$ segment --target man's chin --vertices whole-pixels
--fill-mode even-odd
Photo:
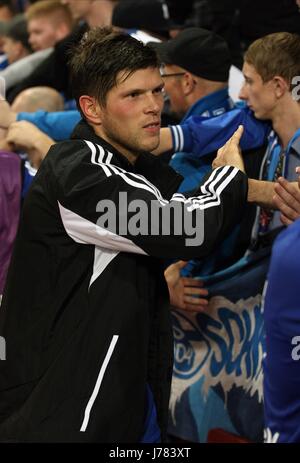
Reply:
[[[253,110],[252,110],[254,115],[256,119],[263,120],[265,119],[260,112]]]
[[[251,108],[252,111],[256,119],[261,120],[268,120],[270,119],[267,114],[264,113],[260,111],[255,111],[255,110]]]
[[[145,142],[144,146],[142,146],[141,145],[140,150],[146,152],[151,152],[157,149],[159,145],[160,141],[160,139],[158,136],[157,139],[150,141],[152,142],[146,143]]]

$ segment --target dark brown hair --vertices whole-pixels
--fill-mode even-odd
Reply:
[[[159,63],[155,51],[148,46],[126,34],[121,32],[114,32],[110,27],[92,29],[84,35],[79,45],[72,50],[69,62],[71,77],[71,84],[73,95],[76,100],[78,108],[80,111],[79,100],[80,96],[85,95],[93,96],[97,99],[101,106],[105,107],[107,94],[117,83],[118,75],[123,71],[128,72],[125,78],[129,77],[132,73],[140,69],[145,69],[149,67],[159,67]]]

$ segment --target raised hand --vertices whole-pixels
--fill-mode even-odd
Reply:
[[[225,145],[218,150],[217,155],[212,164],[213,168],[229,165],[236,167],[245,173],[245,168],[239,144],[241,137],[243,133],[243,127],[241,124],[239,127]]]

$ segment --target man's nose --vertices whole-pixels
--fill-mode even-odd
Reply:
[[[149,112],[159,113],[161,110],[161,109],[163,102],[160,105],[159,101],[159,97],[156,95],[150,94],[152,95],[148,95],[146,107],[146,111]]]
[[[248,97],[245,85],[244,83],[241,88],[239,93],[238,98],[242,100],[247,100]]]

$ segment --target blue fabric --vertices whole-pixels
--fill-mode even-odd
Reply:
[[[225,113],[233,108],[234,104],[228,93],[228,88],[226,88],[211,94],[198,100],[195,104],[193,104],[180,123],[183,124],[190,118],[193,116],[198,116],[210,119]],[[196,156],[185,151],[175,153],[171,160],[170,165],[182,175],[185,177],[180,187],[179,192],[184,192],[196,188],[200,182],[199,182],[195,171],[201,168],[202,175],[199,175],[200,179],[210,170],[210,163],[209,165],[201,160]],[[185,166],[189,171],[189,174],[185,168]]]
[[[253,441],[263,441],[262,360],[265,349],[265,335],[263,323],[263,312],[261,308],[261,297],[269,261],[269,248],[242,259],[229,268],[204,279],[210,298],[210,305],[204,312],[195,314],[178,311],[172,311],[174,336],[174,366],[170,407],[170,418],[169,433],[184,439],[206,442],[208,433],[213,428],[222,428],[227,431],[240,435]]]
[[[161,436],[160,429],[157,422],[157,416],[156,409],[152,392],[150,387],[147,383],[146,391],[147,397],[147,408],[146,419],[145,419],[143,435],[139,443],[157,443],[161,442]]]
[[[228,111],[232,114],[233,103],[226,89],[215,92],[199,100],[191,107],[182,120],[181,124],[187,124],[190,130],[197,138],[199,131],[199,123],[201,123],[201,136],[199,141],[202,145],[201,147],[194,142],[193,147],[197,146],[197,153],[191,152],[177,152],[172,158],[170,164],[174,169],[184,177],[184,179],[179,188],[178,192],[184,192],[196,189],[201,182],[203,178],[211,169],[211,157],[199,157],[206,144],[206,149],[210,149],[211,142],[215,144],[218,139],[220,131],[220,125],[226,125],[227,141],[229,132],[232,124],[226,116]],[[227,239],[222,248],[225,258],[228,250],[232,248],[232,244],[235,240],[239,230],[237,227]],[[186,268],[182,271],[182,275],[196,275],[195,266],[198,270],[199,260],[194,261],[190,261]],[[215,271],[215,267],[216,259],[220,259],[220,254],[221,250],[219,248],[218,255],[206,261],[207,266],[205,272],[206,274]],[[209,134],[209,125],[214,132],[212,137]],[[218,120],[219,124],[214,124],[213,120]],[[209,142],[209,138],[213,139]]]
[[[276,181],[278,177],[278,173],[276,173],[280,156],[284,154],[282,169],[282,175],[290,181],[298,181],[295,171],[295,167],[300,165],[300,129],[298,129],[291,138],[287,146],[284,151],[275,132],[271,132],[268,138],[268,145],[265,157],[265,161],[262,176],[262,180]],[[269,220],[263,215],[261,219],[257,223],[255,233],[262,235],[281,226],[280,215],[280,211],[274,211],[271,215],[271,219]]]
[[[184,131],[184,137],[193,152],[180,152],[175,154],[169,164],[185,178],[180,186],[179,191],[184,193],[196,189],[206,175],[211,169],[212,157],[206,154],[215,151],[225,144],[228,139],[234,132],[240,124],[244,124],[244,133],[241,142],[242,149],[248,149],[258,147],[264,144],[270,132],[270,125],[259,121],[254,117],[252,112],[247,108],[231,109],[230,100],[227,106],[229,111],[217,117],[204,117],[193,114],[200,109],[202,112],[210,101],[220,103],[213,94],[211,99],[207,97],[201,100],[192,107],[186,115],[183,121],[182,127]],[[208,259],[203,261],[195,260],[190,261],[186,267],[182,270],[182,275],[187,276],[208,275],[213,273],[230,261],[240,229],[237,224],[230,234]],[[210,112],[212,113],[215,110],[212,108]],[[220,98],[220,92],[217,93]],[[223,108],[227,107],[223,104]]]
[[[206,260],[191,260],[181,274],[203,278],[205,288],[209,290],[210,303],[209,308],[202,314],[187,314],[177,311],[173,311],[173,323],[175,342],[174,352],[175,356],[172,393],[170,405],[172,417],[169,428],[169,432],[184,439],[191,440],[197,435],[196,441],[205,442],[210,429],[221,427],[227,431],[235,433],[254,441],[262,441],[263,433],[262,374],[262,357],[265,347],[262,310],[260,306],[261,296],[267,270],[269,251],[250,255],[225,270],[215,273],[218,268],[224,268],[227,257],[231,255],[235,247],[239,226],[236,226],[229,236]],[[245,129],[241,145],[244,150],[262,146],[266,141],[271,129],[269,124],[257,121],[248,108],[232,109],[217,117],[206,118],[189,112],[183,123],[184,136],[188,132],[189,153],[176,153],[170,163],[184,178],[179,191],[184,192],[195,189],[211,167],[212,157],[207,155],[223,146],[239,125],[243,124]]]
[[[234,104],[230,97],[228,93],[228,88],[226,88],[221,90],[214,92],[200,99],[190,107],[181,122],[184,123],[190,116],[197,115],[207,117],[213,117],[218,116],[228,111],[234,107]]]
[[[269,137],[269,144],[267,156],[267,174],[265,179],[270,181],[274,180],[275,173],[278,163],[280,154],[283,150],[279,140],[276,134],[272,132]],[[284,177],[288,177],[289,158],[291,153],[293,149],[297,151],[297,142],[300,138],[300,128],[294,134],[290,140],[284,152],[285,154],[284,171],[283,173]],[[300,145],[298,148],[298,154],[300,151]]]
[[[179,191],[184,192],[195,189],[199,184],[204,176],[211,168],[211,158],[206,155],[215,152],[227,142],[239,125],[244,125],[244,132],[241,141],[241,149],[243,150],[260,147],[265,143],[270,132],[271,128],[269,124],[257,120],[248,108],[233,109],[217,117],[203,117],[195,115],[185,118],[181,126],[184,136],[184,140],[185,152],[181,152],[175,153],[171,160],[170,165],[179,173],[184,176],[184,180],[181,185]]]
[[[300,266],[300,221],[299,219],[278,236],[273,247],[266,294],[264,312],[266,336],[267,340],[266,351],[267,355],[264,361],[264,394],[266,427],[265,440],[269,442],[300,442],[300,325],[300,311],[298,290]]]
[[[9,63],[5,55],[1,55],[3,56],[0,56],[0,71],[4,70],[5,69],[9,66]]]
[[[186,127],[183,123],[185,139],[188,136],[194,151],[189,153],[176,153],[171,161],[172,167],[184,177],[179,189],[180,192],[192,191],[200,184],[204,177],[211,169],[212,157],[207,155],[207,153],[214,152],[226,143],[228,139],[234,132],[240,124],[244,124],[244,132],[241,141],[241,148],[244,150],[262,146],[267,140],[271,130],[270,124],[264,122],[258,121],[247,107],[237,109],[233,109],[222,115],[214,118],[206,118],[198,116],[191,116],[185,120]],[[211,254],[209,258],[203,261],[195,260],[191,260],[185,268],[181,272],[183,276],[203,276],[212,274],[228,264],[230,260],[240,231],[239,224],[233,228],[230,234],[216,250]]]
[[[81,119],[80,113],[76,110],[65,111],[59,112],[51,112],[51,113],[41,110],[34,113],[28,113],[22,112],[17,115],[17,121],[25,120],[32,123],[45,133],[50,137],[56,141],[60,141],[64,140],[69,139],[74,129],[77,124]]]

